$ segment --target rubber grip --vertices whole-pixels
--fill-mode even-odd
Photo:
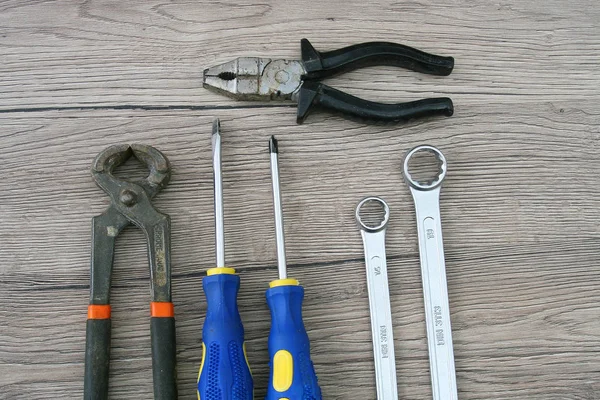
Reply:
[[[106,400],[108,396],[109,368],[110,362],[111,319],[88,319],[86,325],[86,342],[85,361],[84,384],[84,400]]]
[[[237,304],[237,297],[240,285],[240,276],[233,274],[217,274],[203,277],[203,287],[207,302],[207,311],[203,329],[203,358],[199,373],[197,389],[200,400],[253,400],[253,381],[244,350],[244,330]]]
[[[305,81],[300,90],[298,100],[297,123],[302,124],[311,111],[318,108],[340,113],[347,117],[364,121],[387,122],[398,122],[416,118],[440,115],[451,116],[454,111],[452,100],[448,98],[432,98],[403,103],[389,104],[373,102],[359,98],[317,82]]]
[[[176,344],[175,321],[174,317],[151,317],[151,336],[154,397],[155,400],[177,400],[177,395],[176,352]]]
[[[292,400],[322,400],[321,391],[310,355],[310,342],[302,318],[302,305],[304,294],[303,286],[290,285],[273,287],[266,291],[266,299],[271,312],[271,329],[268,342],[270,361],[270,376],[266,400],[277,400],[285,398]]]
[[[438,56],[401,44],[389,42],[370,42],[358,44],[327,52],[318,52],[307,39],[301,39],[302,60],[306,69],[305,80],[317,80],[360,68],[378,65],[384,65],[400,67],[427,74],[443,76],[447,76],[452,72],[454,65],[453,57]]]

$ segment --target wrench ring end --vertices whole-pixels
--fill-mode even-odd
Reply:
[[[405,155],[403,166],[403,174],[406,181],[410,186],[417,190],[425,191],[432,190],[440,186],[445,178],[447,171],[447,163],[446,159],[440,150],[433,146],[427,145],[421,145],[413,148]],[[424,183],[418,181],[413,178],[409,171],[409,163],[411,158],[417,153],[423,151],[424,151],[434,155],[441,164],[439,173],[432,181]]]
[[[355,214],[356,219],[362,230],[369,232],[377,232],[383,230],[387,225],[389,220],[390,214],[389,206],[384,200],[379,197],[374,196],[370,196],[365,198],[358,203]],[[382,205],[384,210],[384,217],[382,221],[379,225],[375,226],[369,226],[365,224],[362,220],[360,216],[360,211],[363,206],[370,201],[376,202]]]

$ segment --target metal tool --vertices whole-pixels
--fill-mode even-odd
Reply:
[[[278,154],[278,147],[276,139],[272,136],[269,143],[274,204],[279,279],[271,281],[266,293],[266,298],[271,314],[271,328],[269,336],[268,345],[270,359],[270,377],[266,400],[322,400],[321,393],[314,367],[310,357],[310,342],[302,318],[302,303],[304,295],[304,289],[296,279],[288,278],[287,273],[282,207],[279,183]]]
[[[277,258],[279,279],[287,279],[287,265],[285,247],[285,239],[283,221],[283,216],[280,185],[278,155],[278,143],[274,136],[271,136],[269,143],[270,159],[274,208],[274,215],[276,239]]]
[[[202,359],[197,384],[198,399],[206,400],[217,399],[228,400],[253,400],[253,382],[245,351],[244,330],[237,304],[237,297],[240,286],[240,278],[233,269],[225,266],[222,178],[221,173],[221,137],[219,119],[213,121],[212,144],[214,184],[214,196],[216,251],[216,268],[209,269],[203,280],[203,287],[207,301],[207,310],[203,328]]]
[[[223,203],[222,170],[221,145],[220,122],[219,118],[213,121],[211,140],[212,149],[213,173],[214,199],[215,229],[216,268],[225,268],[224,232]]]
[[[452,336],[447,285],[440,213],[439,200],[441,185],[446,175],[447,167],[446,159],[438,149],[432,146],[424,145],[414,148],[408,152],[404,160],[403,173],[412,194],[415,205],[419,247],[422,275],[430,366],[433,396],[433,400],[454,400],[458,399],[455,371]],[[439,171],[436,177],[424,182],[414,179],[410,172],[409,163],[412,157],[419,152],[429,152],[435,156],[439,164]]]
[[[356,209],[356,218],[360,227],[364,247],[369,301],[376,377],[377,400],[398,400],[397,382],[391,309],[387,269],[385,243],[385,234],[390,212],[387,203],[379,197],[367,197],[360,202]],[[361,218],[361,211],[366,204],[379,203],[383,209],[384,215],[380,223],[373,225],[369,224]]]
[[[175,324],[173,304],[171,300],[170,229],[170,216],[158,212],[151,204],[151,200],[170,180],[170,166],[166,157],[158,150],[150,146],[138,144],[111,146],[100,153],[93,162],[92,174],[96,182],[111,198],[111,205],[103,214],[93,218],[90,300],[86,330],[86,344],[84,390],[84,400],[102,400],[108,398],[108,384],[110,357],[111,323],[110,287],[116,237],[127,225],[134,224],[143,230],[148,243],[148,254],[150,269],[152,302],[150,308],[154,398],[160,400],[177,400]],[[112,172],[133,156],[149,168],[149,175],[145,179],[133,181],[117,179]]]
[[[401,67],[426,74],[446,76],[450,74],[454,66],[454,58],[430,54],[401,44],[385,42],[372,42],[359,44],[328,52],[318,52],[307,39],[301,39],[302,60],[292,60],[251,57],[242,57],[204,70],[203,84],[205,88],[239,100],[290,100],[298,103],[297,122],[302,123],[312,109],[319,108],[341,113],[347,116],[364,120],[383,121],[401,121],[413,118],[437,115],[451,116],[453,112],[453,104],[450,98],[433,98],[394,104],[385,104],[364,100],[327,86],[317,81],[345,72],[360,68],[377,65],[387,65]]]

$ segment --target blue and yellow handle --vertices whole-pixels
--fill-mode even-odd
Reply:
[[[245,351],[244,338],[244,330],[237,305],[237,297],[240,285],[240,278],[232,268],[214,268],[207,271],[207,275],[203,280],[203,287],[207,301],[207,312],[203,330],[203,354],[198,379],[197,392],[199,400],[253,400],[253,382]]]
[[[270,359],[270,377],[266,400],[322,400],[321,391],[310,355],[310,342],[302,318],[302,304],[305,290],[293,279],[272,280],[266,294],[267,302],[271,312],[271,329],[268,344]]]

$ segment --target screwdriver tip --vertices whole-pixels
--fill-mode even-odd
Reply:
[[[269,148],[271,153],[278,153],[278,143],[274,136],[271,136],[269,143]]]
[[[213,121],[212,133],[213,135],[218,134],[220,134],[220,120],[217,118],[216,117]]]

